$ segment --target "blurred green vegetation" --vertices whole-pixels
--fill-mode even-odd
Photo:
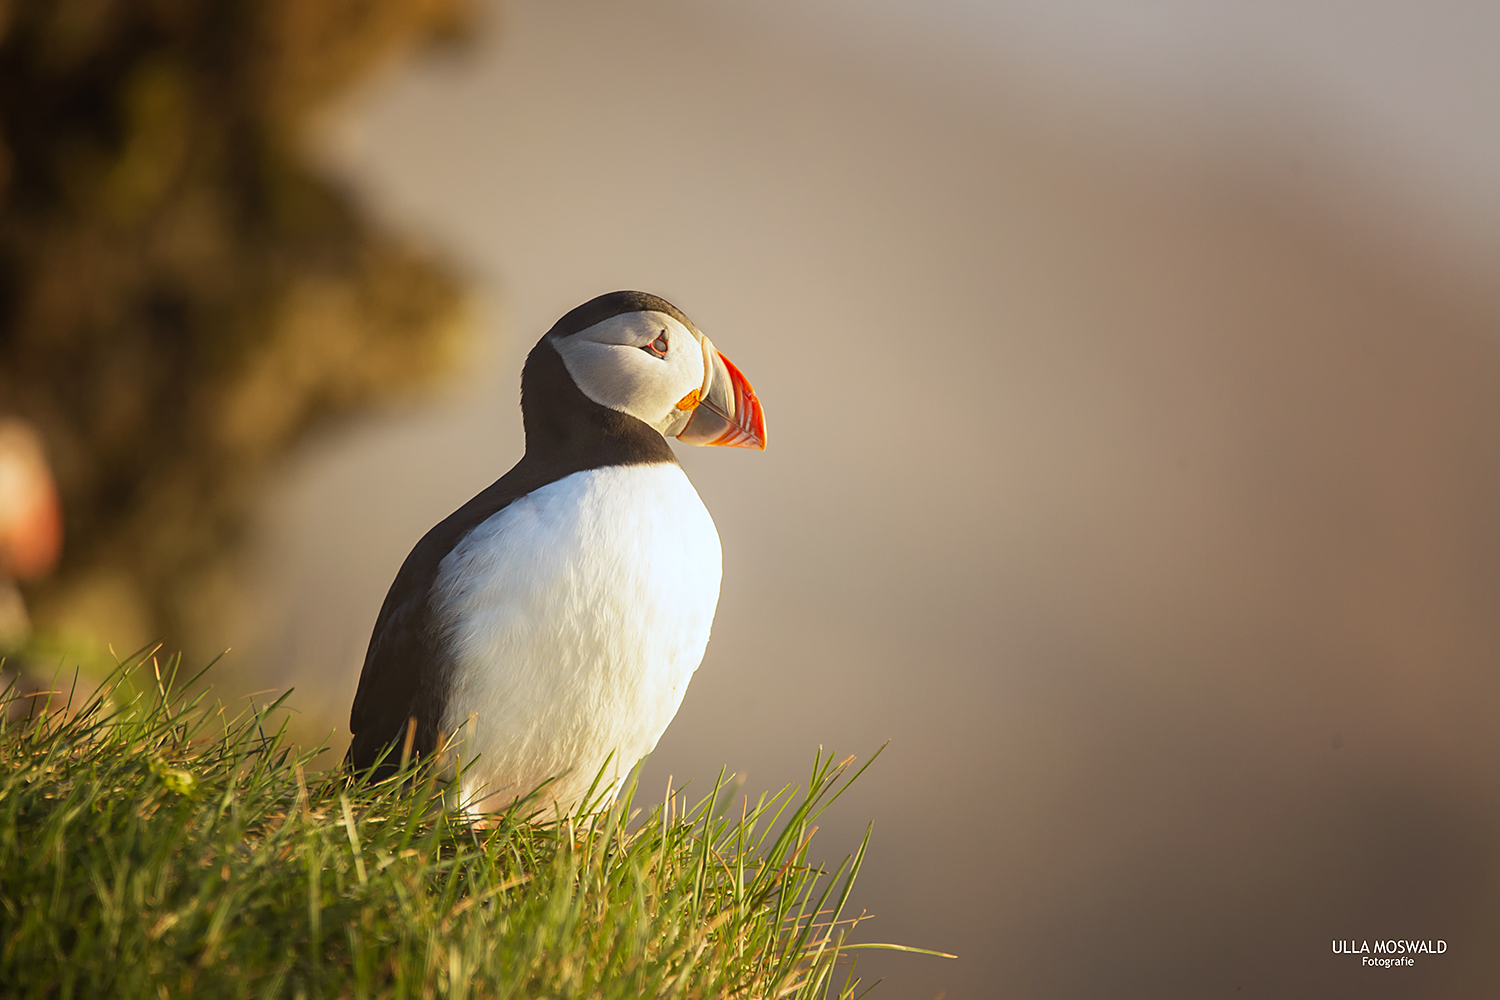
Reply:
[[[467,0],[0,0],[0,414],[30,419],[45,440],[63,499],[66,544],[59,572],[27,590],[41,628],[84,628],[117,643],[161,639],[176,648],[211,635],[234,597],[232,556],[270,463],[313,428],[434,379],[462,341],[462,293],[450,270],[411,243],[370,223],[355,200],[308,161],[303,142],[314,115],[344,88],[413,47],[459,39],[466,31]]]

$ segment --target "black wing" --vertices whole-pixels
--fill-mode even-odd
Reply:
[[[398,767],[410,719],[417,720],[413,746],[414,756],[426,756],[439,747],[446,734],[440,731],[449,686],[451,658],[433,602],[432,590],[443,558],[475,527],[529,491],[520,465],[429,531],[416,545],[403,563],[381,607],[370,641],[350,717],[352,740],[347,759],[357,772],[370,769],[384,753],[386,757],[374,777],[385,777]]]

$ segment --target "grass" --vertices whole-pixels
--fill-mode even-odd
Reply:
[[[69,710],[0,731],[0,982],[7,997],[591,997],[852,997],[859,994],[850,952],[850,935],[859,920],[843,910],[869,838],[831,870],[809,860],[815,820],[863,770],[818,753],[805,791],[789,788],[753,801],[733,796],[723,777],[695,803],[673,793],[643,816],[633,807],[634,782],[607,811],[535,823],[515,809],[479,826],[445,805],[444,782],[420,767],[375,787],[352,783],[341,770],[309,773],[315,752],[298,752],[272,724],[282,702],[232,714],[146,654],[129,660],[94,697],[58,696]]]

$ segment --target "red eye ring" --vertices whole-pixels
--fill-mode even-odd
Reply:
[[[664,358],[669,346],[665,330],[662,330],[656,339],[648,345],[645,345],[641,348],[659,358]]]

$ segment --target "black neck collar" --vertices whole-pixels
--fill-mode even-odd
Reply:
[[[544,337],[531,351],[523,369],[521,402],[526,442],[525,464],[536,463],[576,471],[613,465],[676,463],[674,452],[660,433],[639,419],[604,406],[588,398],[577,386],[549,337]]]

